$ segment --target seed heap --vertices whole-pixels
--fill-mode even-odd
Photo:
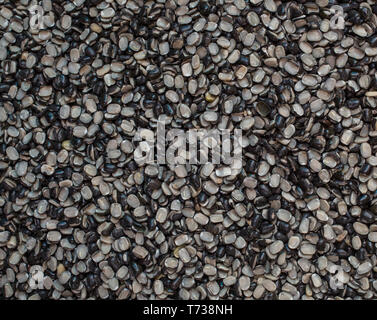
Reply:
[[[377,221],[377,78],[377,6],[374,1],[347,1],[211,0],[207,1],[171,0],[106,0],[40,1],[44,15],[42,28],[31,28],[29,7],[38,1],[0,0],[0,298],[11,299],[364,299],[377,299]],[[243,168],[234,176],[227,165],[138,165],[134,159],[135,143],[133,139],[138,128],[155,129],[158,116],[164,116],[170,128],[243,129]],[[344,10],[344,29],[338,29],[331,7],[337,4]],[[39,270],[44,278],[33,278],[33,270]]]

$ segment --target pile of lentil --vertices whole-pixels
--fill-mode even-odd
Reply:
[[[377,109],[377,6],[374,1],[347,1],[199,0],[87,0],[59,1],[0,0],[0,299],[358,299],[375,299],[377,295],[377,222]],[[154,131],[159,116],[168,120],[168,128],[243,129],[243,167],[238,174],[232,176],[228,166],[211,164],[170,166],[158,164],[139,165],[134,158],[136,143],[133,138],[138,127]],[[40,5],[44,11],[43,28],[30,27],[30,5]],[[334,27],[334,5],[339,5],[344,13],[344,28]],[[44,277],[36,285],[32,270],[39,270]]]

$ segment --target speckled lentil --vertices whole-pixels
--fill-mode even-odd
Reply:
[[[38,1],[20,0],[0,0],[0,299],[269,299],[292,300],[347,299],[376,299],[377,189],[377,72],[377,6],[374,1],[195,0],[137,1],[111,0],[41,1],[44,17],[42,27],[33,27],[30,6]],[[164,116],[170,129],[242,129],[242,168],[236,174],[227,164],[139,164],[133,155],[138,146],[136,131],[142,127],[144,136],[154,137],[157,118]],[[340,5],[345,13],[343,30],[333,25],[332,5]],[[42,283],[35,283],[38,272],[44,276]]]

